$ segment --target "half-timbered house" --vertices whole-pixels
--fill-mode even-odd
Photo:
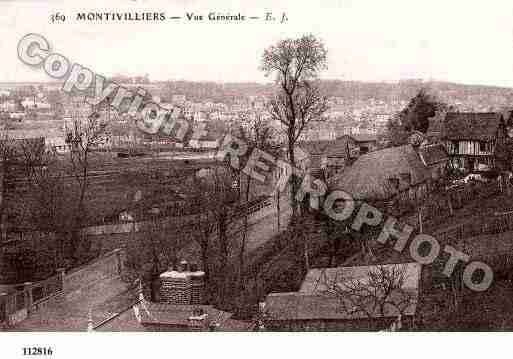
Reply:
[[[505,123],[503,115],[500,113],[489,112],[485,113],[466,113],[448,112],[443,123],[442,134],[442,140],[446,147],[450,160],[450,165],[454,168],[458,169],[465,173],[475,173],[489,171],[495,168],[497,164],[497,158],[496,154],[505,143],[507,135]]]

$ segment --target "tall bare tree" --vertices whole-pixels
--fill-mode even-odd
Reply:
[[[80,238],[79,233],[86,213],[85,208],[85,198],[88,187],[89,174],[91,154],[94,149],[104,141],[104,136],[106,124],[101,118],[99,113],[93,112],[84,118],[80,116],[75,116],[70,126],[66,128],[66,140],[69,146],[69,155],[71,166],[71,172],[77,183],[79,192],[72,228],[72,245],[74,253],[77,250]]]
[[[321,40],[312,35],[306,35],[299,38],[282,40],[266,49],[261,60],[261,69],[269,76],[274,76],[277,86],[277,90],[274,97],[269,102],[267,107],[272,119],[280,122],[284,127],[286,133],[288,158],[292,166],[296,168],[296,161],[294,151],[296,142],[309,123],[314,120],[320,120],[322,116],[328,109],[327,98],[322,95],[317,79],[321,71],[327,68],[327,49]],[[295,197],[299,189],[299,179],[293,174],[290,179],[290,190],[293,219],[298,215],[298,202]]]

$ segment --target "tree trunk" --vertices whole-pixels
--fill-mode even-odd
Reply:
[[[246,245],[248,230],[248,216],[249,218],[248,208],[245,208],[245,211],[243,227],[243,234],[239,256],[238,286],[239,304],[238,302],[239,312],[243,310],[244,301],[243,297],[244,289],[244,260]],[[247,207],[249,200],[251,177],[247,175],[247,179],[245,195],[245,203]]]
[[[225,212],[218,214],[218,230],[220,254],[220,269],[221,277],[219,285],[219,298],[224,305],[225,302],[226,293],[227,285],[226,280],[227,276],[228,260],[229,255],[228,250],[227,225],[227,214]]]
[[[309,257],[308,240],[308,236],[304,235],[302,235],[303,239],[304,251],[304,255],[305,267],[306,273],[309,271],[310,267]]]
[[[160,269],[159,256],[157,250],[157,245],[153,237],[156,233],[155,229],[153,233],[150,232],[150,244],[152,247],[152,258],[153,264],[151,276],[150,280],[151,298],[151,302],[157,302],[158,298],[157,297],[157,289],[155,284],[159,277],[160,273]]]
[[[280,230],[280,222],[281,218],[280,217],[281,213],[280,206],[280,199],[281,195],[279,189],[277,191],[276,197],[277,215],[277,231],[279,234]]]
[[[290,201],[292,209],[292,220],[294,223],[298,213],[298,205],[296,197],[298,191],[297,186],[297,179],[294,173],[294,169],[296,166],[295,162],[294,145],[294,134],[289,128],[288,141],[288,146],[289,158],[290,164],[292,168],[292,173],[290,177],[290,197],[291,195]]]
[[[2,186],[0,197],[0,244],[7,240],[7,201],[6,196],[8,192],[7,189],[7,179],[10,169],[7,163],[8,160],[5,155],[3,159],[3,163],[1,166],[1,171],[0,175],[3,177],[1,178]]]
[[[206,286],[207,287],[208,287],[209,279],[209,275],[208,254],[208,238],[209,234],[203,233],[203,239],[202,237],[200,248],[201,246],[201,257],[203,268],[204,275]]]
[[[79,261],[80,257],[78,252],[80,245],[81,238],[80,234],[80,230],[82,227],[83,222],[83,218],[85,214],[85,207],[84,205],[87,186],[88,166],[88,154],[86,149],[84,155],[84,159],[82,173],[82,180],[78,182],[80,186],[80,191],[79,198],[76,211],[73,222],[73,227],[71,233],[72,256],[75,262]]]
[[[423,234],[423,221],[422,210],[422,206],[420,206],[418,210],[418,217],[419,229],[419,233]]]
[[[243,227],[243,234],[240,251],[239,256],[239,283],[238,288],[241,293],[243,289],[243,279],[244,259],[246,243],[247,239],[248,227],[248,216],[249,218],[248,208],[245,208],[244,222]],[[251,181],[251,176],[247,176],[247,181],[245,195],[245,201],[246,207],[249,202],[250,185]]]

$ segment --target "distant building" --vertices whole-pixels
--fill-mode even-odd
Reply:
[[[308,166],[310,174],[315,177],[325,179],[330,177],[336,173],[342,170],[354,160],[358,157],[359,151],[355,141],[350,136],[344,136],[337,139],[325,141],[310,141],[300,142],[296,145],[301,148],[308,156]]]
[[[0,109],[1,111],[10,112],[14,112],[17,110],[18,106],[16,102],[12,101],[7,101],[0,103]]]
[[[47,110],[48,112],[51,108],[51,105],[47,103],[43,102],[33,101],[35,100],[29,99],[28,98],[21,102],[22,106],[26,109],[43,110]]]
[[[182,94],[176,94],[178,95],[173,95],[171,101],[174,104],[184,104],[186,101],[186,96]]]
[[[360,153],[363,154],[374,151],[378,148],[378,142],[377,135],[375,134],[351,134],[350,136],[355,142],[359,148]]]

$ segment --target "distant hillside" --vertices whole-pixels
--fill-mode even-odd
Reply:
[[[388,102],[397,101],[407,101],[416,94],[419,89],[424,87],[428,89],[441,100],[447,103],[463,109],[470,106],[497,108],[498,109],[505,106],[513,106],[513,89],[491,86],[459,84],[446,82],[425,82],[414,80],[407,80],[394,83],[329,80],[323,80],[322,85],[328,96],[339,97],[345,104],[360,101],[367,101],[371,99]],[[163,86],[161,95],[164,100],[174,94],[183,94],[193,101],[199,101],[210,100],[216,102],[232,103],[244,97],[251,96],[267,96],[273,93],[273,84],[243,83],[225,83],[177,81],[159,83]]]
[[[371,99],[387,102],[407,101],[414,96],[419,89],[423,87],[427,88],[441,100],[462,110],[468,110],[472,108],[476,110],[493,110],[513,106],[513,88],[478,85],[470,85],[436,81],[426,82],[419,80],[405,80],[393,83],[389,82],[371,82],[328,80],[322,80],[322,84],[328,96],[339,97],[343,103],[349,104],[360,101],[367,101]],[[170,101],[173,94],[185,95],[187,99],[195,102],[210,101],[231,104],[247,98],[249,96],[268,96],[272,94],[274,85],[270,83],[266,84],[252,83],[229,83],[178,81],[160,81],[151,83],[151,93],[161,97],[163,101]],[[0,83],[0,89],[21,88],[31,86],[55,86],[57,83]]]

